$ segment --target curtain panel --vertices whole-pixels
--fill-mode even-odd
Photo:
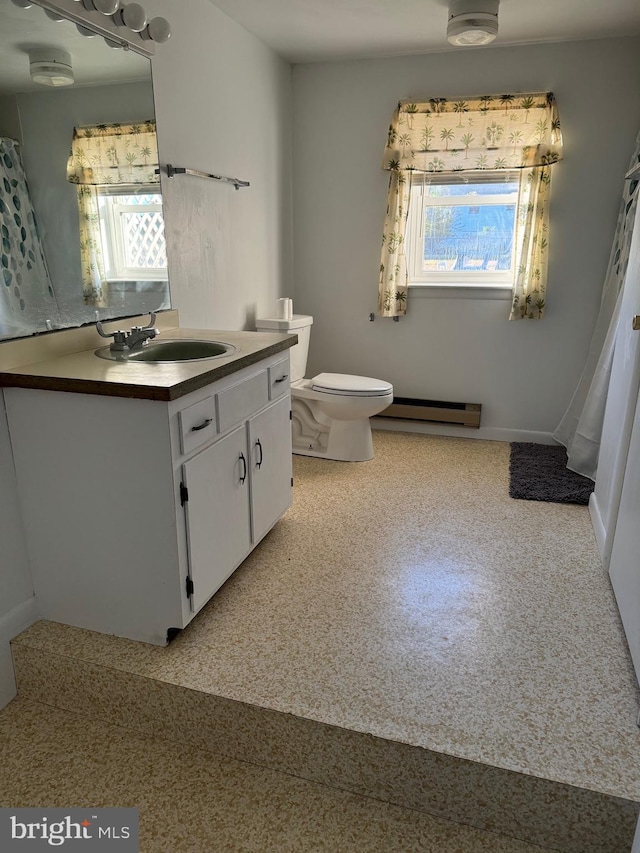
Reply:
[[[391,173],[387,209],[384,225],[380,269],[378,312],[381,316],[397,316],[405,314],[408,281],[405,254],[405,228],[409,203],[411,174],[417,172],[423,174],[523,170],[517,214],[516,237],[516,274],[510,319],[542,318],[545,306],[548,235],[548,200],[550,185],[550,166],[562,158],[562,138],[556,102],[553,93],[507,94],[454,99],[434,98],[421,102],[400,101],[389,126],[382,167]]]
[[[80,239],[83,297],[86,304],[98,307],[106,307],[107,301],[98,197],[98,188],[108,186],[154,185],[160,183],[160,177],[155,170],[159,168],[155,120],[151,120],[138,124],[103,124],[74,128],[71,149],[67,164],[67,180],[77,185],[77,189],[80,223]]]
[[[640,175],[624,181],[617,223],[611,252],[604,282],[600,308],[584,369],[569,406],[552,437],[567,448],[569,469],[595,480],[612,368],[624,284],[629,260],[631,243],[640,195]],[[640,133],[638,133],[629,168],[630,172],[640,164]]]

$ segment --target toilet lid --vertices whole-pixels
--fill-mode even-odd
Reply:
[[[332,394],[341,395],[371,397],[387,395],[393,391],[393,387],[390,383],[373,378],[352,375],[329,373],[321,373],[311,380],[312,389],[318,391]]]

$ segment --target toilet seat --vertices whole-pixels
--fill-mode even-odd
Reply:
[[[311,379],[311,386],[314,391],[330,394],[355,397],[374,397],[385,396],[393,391],[393,387],[390,383],[373,378],[345,374],[321,373]]]

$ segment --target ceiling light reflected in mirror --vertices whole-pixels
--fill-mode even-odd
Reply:
[[[29,51],[30,76],[32,81],[42,85],[55,87],[73,85],[74,79],[71,56],[67,51],[54,48],[43,48]]]

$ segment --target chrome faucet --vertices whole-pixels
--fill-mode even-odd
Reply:
[[[159,330],[154,326],[155,318],[155,314],[151,313],[151,322],[146,326],[135,326],[131,328],[130,332],[126,335],[125,342],[130,351],[139,349],[147,345],[149,340],[154,338],[159,334]]]
[[[144,326],[133,326],[128,333],[121,330],[111,333],[105,333],[101,321],[96,321],[96,329],[99,335],[105,338],[113,337],[113,341],[109,349],[114,352],[126,353],[136,351],[147,345],[149,340],[154,338],[159,334],[159,330],[155,327],[156,313],[150,312],[150,322]]]

